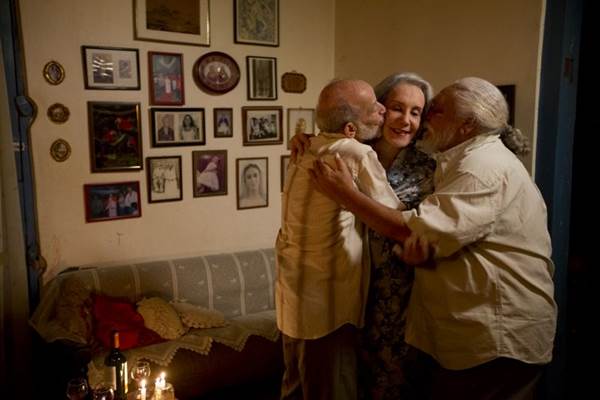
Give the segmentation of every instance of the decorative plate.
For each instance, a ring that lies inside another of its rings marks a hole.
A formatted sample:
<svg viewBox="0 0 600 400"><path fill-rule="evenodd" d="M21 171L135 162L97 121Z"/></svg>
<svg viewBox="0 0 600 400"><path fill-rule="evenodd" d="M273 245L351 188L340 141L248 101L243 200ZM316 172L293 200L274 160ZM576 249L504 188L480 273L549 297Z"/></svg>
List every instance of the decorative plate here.
<svg viewBox="0 0 600 400"><path fill-rule="evenodd" d="M240 70L238 64L233 58L226 54L221 52L210 52L200 57L195 63L193 69L193 75L195 82L199 88L208 93L218 95L226 93L234 89L237 85L240 79Z"/></svg>

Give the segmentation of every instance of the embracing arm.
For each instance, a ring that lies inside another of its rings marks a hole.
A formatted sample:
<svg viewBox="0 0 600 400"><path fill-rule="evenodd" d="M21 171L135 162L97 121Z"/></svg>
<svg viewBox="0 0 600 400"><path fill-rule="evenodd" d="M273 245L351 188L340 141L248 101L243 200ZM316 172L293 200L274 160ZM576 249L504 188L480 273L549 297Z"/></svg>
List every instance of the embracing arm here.
<svg viewBox="0 0 600 400"><path fill-rule="evenodd" d="M336 170L320 160L316 160L314 169L309 172L318 190L345 207L349 211L356 215L361 221L380 234L398 242L403 242L411 233L402 216L401 210L405 208L397 209L390 208L377 202L355 188L353 184L352 177L344 161L336 153Z"/></svg>

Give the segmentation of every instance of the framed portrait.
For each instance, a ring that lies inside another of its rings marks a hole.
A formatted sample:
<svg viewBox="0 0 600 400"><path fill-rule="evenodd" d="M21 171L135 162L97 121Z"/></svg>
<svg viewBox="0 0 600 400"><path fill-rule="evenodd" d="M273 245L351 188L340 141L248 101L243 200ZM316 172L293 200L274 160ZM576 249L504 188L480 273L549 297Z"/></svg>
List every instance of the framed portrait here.
<svg viewBox="0 0 600 400"><path fill-rule="evenodd" d="M254 107L242 107L243 141L243 146L258 145L262 145L279 144L283 143L282 126L282 116L283 112L281 106L267 107L269 106L258 106Z"/></svg>
<svg viewBox="0 0 600 400"><path fill-rule="evenodd" d="M287 116L288 125L287 136L287 148L290 149L290 139L296 134L301 133L314 134L314 123L315 109L295 108L289 108Z"/></svg>
<svg viewBox="0 0 600 400"><path fill-rule="evenodd" d="M143 163L141 137L140 108L140 103L112 102L88 102L88 116L91 168L92 172L105 172L139 170L143 168Z"/></svg>
<svg viewBox="0 0 600 400"><path fill-rule="evenodd" d="M61 64L56 61L52 60L45 64L43 71L43 75L45 79L49 84L54 85L58 85L64 80L65 76L65 71Z"/></svg>
<svg viewBox="0 0 600 400"><path fill-rule="evenodd" d="M268 207L268 157L262 157L260 158L240 158L236 159L236 173L237 195L237 209L247 209L264 207Z"/></svg>
<svg viewBox="0 0 600 400"><path fill-rule="evenodd" d="M279 46L279 0L234 0L234 13L235 43L269 46Z"/></svg>
<svg viewBox="0 0 600 400"><path fill-rule="evenodd" d="M233 137L233 108L214 108L213 113L214 133L214 137L216 138Z"/></svg>
<svg viewBox="0 0 600 400"><path fill-rule="evenodd" d="M125 48L107 47L82 46L84 85L85 89L126 90L140 90L139 60L139 53L137 49Z"/></svg>
<svg viewBox="0 0 600 400"><path fill-rule="evenodd" d="M204 108L151 108L150 111L152 146L157 147L204 145L206 137L205 132L205 115Z"/></svg>
<svg viewBox="0 0 600 400"><path fill-rule="evenodd" d="M135 23L134 36L136 40L142 40L203 46L210 46L210 17L209 0L181 0L177 1L167 0L134 0L134 17Z"/></svg>
<svg viewBox="0 0 600 400"><path fill-rule="evenodd" d="M58 162L63 162L67 160L70 156L72 151L70 145L65 139L59 138L54 141L51 145L50 150L51 157Z"/></svg>
<svg viewBox="0 0 600 400"><path fill-rule="evenodd" d="M210 52L203 55L194 63L192 73L196 85L203 91L211 95L222 95L232 90L238 85L240 78L240 70L238 64L232 57L225 53L219 52Z"/></svg>
<svg viewBox="0 0 600 400"><path fill-rule="evenodd" d="M158 157L146 157L147 186L148 196L148 203L153 203L175 201L182 200L183 197L181 175L182 177L181 156L162 156Z"/></svg>
<svg viewBox="0 0 600 400"><path fill-rule="evenodd" d="M192 157L193 179L193 189L194 197L200 197L224 195L228 194L227 175L227 150L209 150L207 151L192 151Z"/></svg>
<svg viewBox="0 0 600 400"><path fill-rule="evenodd" d="M497 85L498 88L505 98L507 102L509 114L508 123L512 126L514 126L515 101L515 97L516 85L512 84L507 85Z"/></svg>
<svg viewBox="0 0 600 400"><path fill-rule="evenodd" d="M183 55L178 53L148 52L149 84L150 100L150 104L155 105L184 105L184 88L183 65Z"/></svg>
<svg viewBox="0 0 600 400"><path fill-rule="evenodd" d="M247 65L247 88L248 100L277 100L277 75L276 58L270 57L248 56L246 57Z"/></svg>
<svg viewBox="0 0 600 400"><path fill-rule="evenodd" d="M139 184L138 180L125 182L96 184L84 184L84 191L85 213L86 222L97 222L117 219L134 218L141 216L141 209Z"/></svg>
<svg viewBox="0 0 600 400"><path fill-rule="evenodd" d="M289 163L291 159L291 155L281 155L280 163L281 171L280 175L281 179L281 191L283 192L287 175L287 171Z"/></svg>

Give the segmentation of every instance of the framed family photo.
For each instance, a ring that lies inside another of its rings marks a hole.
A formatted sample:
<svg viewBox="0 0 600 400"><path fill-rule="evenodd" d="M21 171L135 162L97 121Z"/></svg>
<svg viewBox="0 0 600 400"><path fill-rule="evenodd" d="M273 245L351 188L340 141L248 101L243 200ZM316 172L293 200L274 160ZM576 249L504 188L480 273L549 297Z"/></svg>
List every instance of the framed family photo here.
<svg viewBox="0 0 600 400"><path fill-rule="evenodd" d="M277 100L277 63L276 58L270 57L247 56L247 88L248 100Z"/></svg>
<svg viewBox="0 0 600 400"><path fill-rule="evenodd" d="M290 139L296 134L300 133L313 134L315 122L314 123L315 109L293 108L289 108L287 116L288 125L287 134L287 148L290 149Z"/></svg>
<svg viewBox="0 0 600 400"><path fill-rule="evenodd" d="M88 118L91 168L92 172L105 172L139 170L143 168L140 116L140 103L114 102L88 102Z"/></svg>
<svg viewBox="0 0 600 400"><path fill-rule="evenodd" d="M245 44L269 46L279 46L279 0L234 0L234 12L235 42Z"/></svg>
<svg viewBox="0 0 600 400"><path fill-rule="evenodd" d="M216 138L233 137L233 108L214 108L213 113L214 133L214 137Z"/></svg>
<svg viewBox="0 0 600 400"><path fill-rule="evenodd" d="M200 197L224 195L228 194L227 173L227 150L210 150L206 151L192 151L193 185L193 189L194 197Z"/></svg>
<svg viewBox="0 0 600 400"><path fill-rule="evenodd" d="M184 105L184 88L183 65L183 55L178 53L148 52L149 80L150 104L155 105Z"/></svg>
<svg viewBox="0 0 600 400"><path fill-rule="evenodd" d="M152 146L157 147L204 145L206 141L205 128L205 115L204 108L151 108L150 111Z"/></svg>
<svg viewBox="0 0 600 400"><path fill-rule="evenodd" d="M137 49L110 47L81 46L82 52L84 76L84 83L85 89L126 90L140 90L139 60L139 53Z"/></svg>
<svg viewBox="0 0 600 400"><path fill-rule="evenodd" d="M181 179L182 173L181 160L181 156L163 156L159 157L146 157L147 186L148 194L148 203L165 202L183 200Z"/></svg>
<svg viewBox="0 0 600 400"><path fill-rule="evenodd" d="M129 181L127 182L97 184L84 184L84 191L85 215L86 222L97 222L117 219L134 218L141 216L140 190L138 181Z"/></svg>
<svg viewBox="0 0 600 400"><path fill-rule="evenodd" d="M260 158L237 158L236 163L237 202L237 209L248 209L253 208L268 207L268 157L262 157Z"/></svg>
<svg viewBox="0 0 600 400"><path fill-rule="evenodd" d="M242 107L243 141L243 146L280 144L283 143L282 124L282 116L283 112L281 106L267 107L269 106L258 106L254 107Z"/></svg>
<svg viewBox="0 0 600 400"><path fill-rule="evenodd" d="M281 155L280 164L281 172L280 170L281 184L281 192L283 192L287 175L287 171L289 163L290 163L291 157L290 155Z"/></svg>
<svg viewBox="0 0 600 400"><path fill-rule="evenodd" d="M210 46L210 17L209 0L186 0L182 1L162 0L134 0L134 15L135 25L134 38L140 40L206 46Z"/></svg>

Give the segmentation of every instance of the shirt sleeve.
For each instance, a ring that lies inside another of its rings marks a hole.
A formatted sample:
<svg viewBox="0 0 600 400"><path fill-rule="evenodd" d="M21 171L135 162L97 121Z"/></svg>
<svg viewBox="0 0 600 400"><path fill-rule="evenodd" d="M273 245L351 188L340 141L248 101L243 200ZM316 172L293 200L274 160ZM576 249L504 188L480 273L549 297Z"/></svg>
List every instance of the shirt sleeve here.
<svg viewBox="0 0 600 400"><path fill-rule="evenodd" d="M397 209L401 203L388 182L386 174L384 169L378 160L376 153L373 151L368 151L365 156L361 158L360 164L358 169L357 184L360 191L376 201L392 208Z"/></svg>
<svg viewBox="0 0 600 400"><path fill-rule="evenodd" d="M491 233L496 219L497 199L500 184L486 185L470 173L462 173L450 182L437 189L434 193L425 198L418 208L404 212L403 215L410 229L429 238L438 248L436 257L447 257Z"/></svg>

